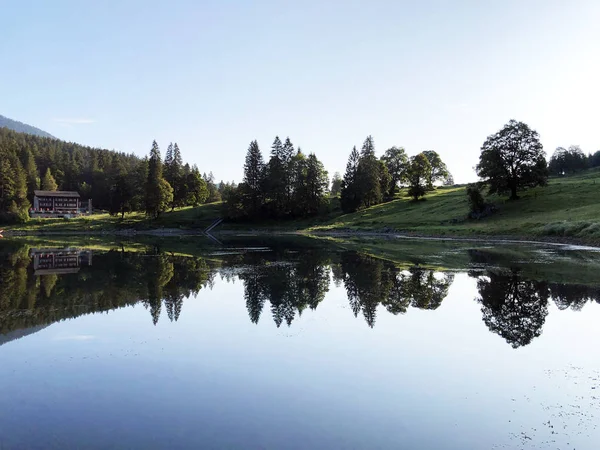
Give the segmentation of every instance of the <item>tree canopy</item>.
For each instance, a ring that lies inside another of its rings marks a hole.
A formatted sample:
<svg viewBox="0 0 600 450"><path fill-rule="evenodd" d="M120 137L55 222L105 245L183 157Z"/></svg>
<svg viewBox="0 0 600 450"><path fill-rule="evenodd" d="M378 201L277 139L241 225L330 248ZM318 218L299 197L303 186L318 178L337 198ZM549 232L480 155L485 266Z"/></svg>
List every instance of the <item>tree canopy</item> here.
<svg viewBox="0 0 600 450"><path fill-rule="evenodd" d="M498 132L488 137L481 148L480 161L476 168L477 175L488 184L490 193L510 193L510 199L517 199L519 190L537 186L545 186L548 176L548 169L544 151L537 132L529 128L528 124L511 120Z"/></svg>
<svg viewBox="0 0 600 450"><path fill-rule="evenodd" d="M579 172L586 169L589 164L588 158L579 147L575 145L568 148L558 147L552 156L549 163L549 172L553 175L565 175Z"/></svg>
<svg viewBox="0 0 600 450"><path fill-rule="evenodd" d="M432 173L432 168L429 160L424 153L421 153L411 158L407 173L407 178L409 187L408 192L409 196L416 200L426 195L431 186Z"/></svg>

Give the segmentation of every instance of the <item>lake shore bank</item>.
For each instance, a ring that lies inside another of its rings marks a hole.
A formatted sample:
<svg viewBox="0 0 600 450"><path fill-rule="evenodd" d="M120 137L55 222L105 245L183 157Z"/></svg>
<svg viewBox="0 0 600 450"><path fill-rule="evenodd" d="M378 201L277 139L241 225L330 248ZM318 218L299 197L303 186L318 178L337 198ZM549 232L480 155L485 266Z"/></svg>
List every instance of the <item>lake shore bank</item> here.
<svg viewBox="0 0 600 450"><path fill-rule="evenodd" d="M168 228L141 230L132 229L114 230L50 230L4 231L3 238L33 236L37 237L48 236L61 236L120 237L135 238L136 236L147 237L200 237L239 236L311 236L319 238L369 238L401 240L406 239L439 241L484 243L545 244L582 247L600 250L600 243L583 239L568 237L525 235L472 234L456 233L432 233L413 231L403 232L396 230L354 230L350 229L320 230L289 230L258 227L260 228L236 229L224 229L207 233L198 230L188 229Z"/></svg>

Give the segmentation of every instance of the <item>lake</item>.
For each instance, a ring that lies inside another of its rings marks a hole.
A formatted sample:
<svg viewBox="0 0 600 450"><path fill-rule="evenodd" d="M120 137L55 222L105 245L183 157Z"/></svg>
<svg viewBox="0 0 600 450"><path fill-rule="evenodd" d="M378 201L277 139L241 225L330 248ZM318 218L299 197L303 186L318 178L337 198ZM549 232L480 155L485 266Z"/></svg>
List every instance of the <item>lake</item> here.
<svg viewBox="0 0 600 450"><path fill-rule="evenodd" d="M151 241L1 240L0 250L0 449L565 449L598 449L600 441L600 325L600 253L593 249L525 243L504 244L402 240L229 237L220 243L188 236Z"/></svg>

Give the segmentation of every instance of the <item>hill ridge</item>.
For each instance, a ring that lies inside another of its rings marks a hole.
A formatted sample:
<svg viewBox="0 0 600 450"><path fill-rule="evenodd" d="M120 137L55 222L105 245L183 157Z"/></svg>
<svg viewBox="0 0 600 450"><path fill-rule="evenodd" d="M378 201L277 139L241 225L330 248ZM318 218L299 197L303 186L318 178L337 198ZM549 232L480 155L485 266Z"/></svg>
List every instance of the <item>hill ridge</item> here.
<svg viewBox="0 0 600 450"><path fill-rule="evenodd" d="M25 133L42 137L54 139L58 139L49 133L38 128L9 118L0 114L0 128L3 127L10 129L17 132Z"/></svg>

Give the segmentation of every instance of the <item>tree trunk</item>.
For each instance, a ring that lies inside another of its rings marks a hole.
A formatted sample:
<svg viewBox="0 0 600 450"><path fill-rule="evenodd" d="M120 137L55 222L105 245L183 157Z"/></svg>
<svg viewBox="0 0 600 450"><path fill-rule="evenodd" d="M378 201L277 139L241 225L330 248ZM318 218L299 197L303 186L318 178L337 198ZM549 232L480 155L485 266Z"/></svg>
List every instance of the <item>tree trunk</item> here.
<svg viewBox="0 0 600 450"><path fill-rule="evenodd" d="M518 195L517 194L517 187L516 183L513 183L511 186L511 194L510 198L511 200L515 200L519 199Z"/></svg>

